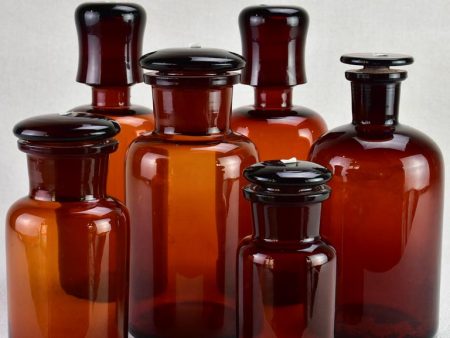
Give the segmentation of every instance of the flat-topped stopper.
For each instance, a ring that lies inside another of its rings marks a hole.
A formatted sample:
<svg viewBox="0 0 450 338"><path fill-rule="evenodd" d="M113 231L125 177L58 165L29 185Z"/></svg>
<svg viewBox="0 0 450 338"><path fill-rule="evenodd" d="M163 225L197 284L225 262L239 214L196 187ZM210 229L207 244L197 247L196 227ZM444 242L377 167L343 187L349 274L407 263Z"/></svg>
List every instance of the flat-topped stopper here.
<svg viewBox="0 0 450 338"><path fill-rule="evenodd" d="M280 160L268 161L257 163L245 169L244 174L245 178L253 184L246 187L244 193L248 199L257 200L264 202L271 201L296 202L319 202L329 197L330 190L326 183L331 179L332 175L328 169L318 164L306 161L293 160Z"/></svg>
<svg viewBox="0 0 450 338"><path fill-rule="evenodd" d="M365 68L359 69L354 69L346 71L346 78L351 81L362 81L366 82L374 81L395 82L404 80L407 76L407 72L404 70L394 69L388 68L392 66L402 66L412 64L414 60L411 56L402 54L386 53L352 53L343 55L340 59L342 63L362 66Z"/></svg>
<svg viewBox="0 0 450 338"><path fill-rule="evenodd" d="M142 68L151 71L144 74L144 79L147 84L170 85L175 85L184 84L192 86L201 84L212 85L225 85L237 83L240 74L233 72L242 69L245 65L245 61L243 57L235 53L220 49L192 47L193 48L173 48L158 50L147 54L141 57L140 62Z"/></svg>

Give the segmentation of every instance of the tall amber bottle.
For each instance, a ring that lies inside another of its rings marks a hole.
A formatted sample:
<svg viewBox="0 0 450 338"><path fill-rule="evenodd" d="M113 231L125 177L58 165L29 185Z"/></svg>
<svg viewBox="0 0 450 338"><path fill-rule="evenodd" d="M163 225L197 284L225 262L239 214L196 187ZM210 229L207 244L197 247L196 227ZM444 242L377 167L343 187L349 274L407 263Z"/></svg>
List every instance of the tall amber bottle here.
<svg viewBox="0 0 450 338"><path fill-rule="evenodd" d="M307 12L300 7L288 6L273 6L260 5L245 8L240 14L239 23L241 34L243 55L248 61L242 74L241 83L255 87L255 99L253 105L241 107L235 110L232 117L232 129L250 138L256 145L261 160L266 160L295 157L299 159L306 159L312 143L327 130L326 124L319 114L305 107L293 105L292 100L293 86L306 83L304 60L304 50L309 20Z"/></svg>
<svg viewBox="0 0 450 338"><path fill-rule="evenodd" d="M128 213L123 205L105 194L108 155L117 148L117 141L112 138L119 132L119 126L115 122L82 114L55 115L36 116L15 125L14 132L19 139L19 148L27 153L30 184L29 196L19 200L10 208L7 216L6 243L7 281L9 329L9 338L123 338L127 337L127 327L129 235Z"/></svg>
<svg viewBox="0 0 450 338"><path fill-rule="evenodd" d="M230 338L236 336L235 306L235 258L239 240L251 233L250 209L240 192L246 181L242 177L242 169L258 161L255 147L247 138L231 131L229 125L232 97L232 85L238 81L240 74L233 72L244 67L245 61L238 55L218 49L187 48L161 50L142 56L141 65L152 72L144 74L145 82L152 85L155 117L155 131L141 136L131 145L127 159L127 178L126 199L130 209L131 221L130 312L130 331L134 337L195 338Z"/></svg>
<svg viewBox="0 0 450 338"><path fill-rule="evenodd" d="M406 71L388 68L413 63L412 57L392 54L349 54L340 59L345 63L364 66L360 69L346 71L346 78L351 81L353 122L333 130L318 140L311 150L310 159L329 168L335 174L329 184L333 191L333 197L324 203L322 234L335 246L338 256L337 307L336 312L336 338L369 337L392 337L425 338L434 337L438 324L438 312L443 198L443 163L440 151L430 138L418 131L399 123L398 115L400 84L407 76Z"/></svg>
<svg viewBox="0 0 450 338"><path fill-rule="evenodd" d="M130 86L142 82L142 71L139 65L139 58L142 54L142 42L146 19L145 10L138 4L112 2L114 3L88 3L82 4L76 9L75 18L79 43L79 59L77 81L92 86L92 104L72 108L73 112L85 112L99 114L117 121L121 125L121 130L117 137L119 144L118 150L111 155L107 183L108 193L124 202L125 190L125 160L126 152L130 144L140 133L153 130L153 116L149 108L130 104Z"/></svg>
<svg viewBox="0 0 450 338"><path fill-rule="evenodd" d="M331 177L330 171L319 165L304 161L267 161L250 166L244 172L245 177L252 183L244 189L245 197L252 203L254 234L244 240L239 247L238 262L238 338L333 338L336 272L336 257L334 249L321 240L319 232L322 201L329 197L330 190L326 183Z"/></svg>

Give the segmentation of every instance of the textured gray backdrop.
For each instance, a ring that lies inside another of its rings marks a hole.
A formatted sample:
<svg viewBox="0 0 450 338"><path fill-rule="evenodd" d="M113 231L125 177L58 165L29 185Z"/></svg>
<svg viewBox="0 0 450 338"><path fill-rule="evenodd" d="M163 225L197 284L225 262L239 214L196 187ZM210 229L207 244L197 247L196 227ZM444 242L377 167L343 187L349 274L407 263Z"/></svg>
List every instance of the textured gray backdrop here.
<svg viewBox="0 0 450 338"><path fill-rule="evenodd" d="M339 63L340 54L351 52L394 52L412 54L416 63L408 67L409 77L403 84L399 119L404 123L420 129L431 136L441 146L447 165L447 177L450 177L450 98L450 1L444 0L427 1L423 0L307 0L303 1L267 0L266 4L293 4L303 6L310 13L310 27L307 45L307 74L309 82L295 90L295 102L314 109L323 114L330 128L350 121L350 86L344 77L344 71L351 67ZM77 67L77 40L73 17L74 8L81 2L76 0L3 0L0 10L0 140L0 215L3 220L7 209L13 201L27 193L26 157L17 150L15 140L11 132L14 122L36 114L63 112L72 107L90 101L90 89L74 81ZM194 43L209 47L218 47L240 52L240 42L237 20L238 12L247 5L260 4L260 0L188 0L135 0L146 8L148 20L144 46L144 52L166 47L183 46ZM447 202L444 230L440 338L450 338L450 234L449 207L449 187L446 192ZM4 230L0 234L0 337L7 337L4 253ZM141 83L133 91L133 102L151 106L150 88ZM250 87L236 86L234 107L251 102L253 95Z"/></svg>

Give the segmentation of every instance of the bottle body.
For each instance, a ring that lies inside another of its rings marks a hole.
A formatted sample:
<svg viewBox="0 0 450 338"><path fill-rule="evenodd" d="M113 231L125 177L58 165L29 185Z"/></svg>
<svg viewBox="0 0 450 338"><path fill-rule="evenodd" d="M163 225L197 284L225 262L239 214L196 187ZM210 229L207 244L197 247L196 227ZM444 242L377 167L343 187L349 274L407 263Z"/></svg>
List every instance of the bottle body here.
<svg viewBox="0 0 450 338"><path fill-rule="evenodd" d="M301 160L305 160L313 143L323 134L328 130L325 122L319 114L305 107L292 105L292 87L284 87L265 88L255 87L255 105L241 107L235 110L232 116L232 126L234 130L250 138L255 144L258 150L259 156L262 161L278 159L286 159L294 157Z"/></svg>
<svg viewBox="0 0 450 338"><path fill-rule="evenodd" d="M238 286L239 292L238 301L239 307L238 322L239 338L299 337L306 338L333 338L333 332L336 267L336 259L334 250L320 240L304 243L289 244L285 246L279 243L267 243L263 241L249 238L240 245L238 257Z"/></svg>
<svg viewBox="0 0 450 338"><path fill-rule="evenodd" d="M6 229L8 306L9 322L9 337L16 338L102 337L123 338L127 335L128 250L129 240L128 217L126 209L119 203L109 198L82 202L62 202L46 201L27 197L16 202L9 210Z"/></svg>
<svg viewBox="0 0 450 338"><path fill-rule="evenodd" d="M163 135L156 133L139 137L130 147L127 165L127 200L132 218L130 281L130 332L136 337L235 337L235 256L239 241L251 232L250 223L250 209L245 203L241 191L244 181L241 175L243 169L257 160L255 147L249 140L242 136L229 132L213 136L203 136Z"/></svg>
<svg viewBox="0 0 450 338"><path fill-rule="evenodd" d="M95 99L94 104L81 106L71 109L71 111L89 113L100 115L114 120L119 123L121 128L120 132L116 137L119 143L117 151L109 156L109 162L107 184L107 190L109 195L114 197L123 202L125 201L125 165L126 153L129 146L136 137L145 132L153 130L154 126L154 121L152 111L145 107L126 103L127 100L122 99L118 102L124 102L125 106L117 104L117 106L110 104L111 106L98 105Z"/></svg>
<svg viewBox="0 0 450 338"><path fill-rule="evenodd" d="M336 319L336 337L433 337L437 329L439 290L443 195L443 166L440 151L430 139L414 129L396 123L388 128L392 132L370 137L369 131L375 127L366 126L367 131L357 125L347 125L329 132L314 145L310 154L310 160L328 167L335 175L329 184L333 192L333 197L324 203L322 215L323 223L323 237L332 243L337 252L338 260Z"/></svg>

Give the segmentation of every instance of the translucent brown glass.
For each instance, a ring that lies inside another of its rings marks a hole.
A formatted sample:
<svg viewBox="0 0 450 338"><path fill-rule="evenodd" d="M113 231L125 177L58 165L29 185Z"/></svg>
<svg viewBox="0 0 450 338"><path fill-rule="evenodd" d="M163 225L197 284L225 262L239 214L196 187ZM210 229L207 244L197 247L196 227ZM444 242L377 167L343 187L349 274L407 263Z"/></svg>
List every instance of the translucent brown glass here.
<svg viewBox="0 0 450 338"><path fill-rule="evenodd" d="M253 237L245 239L239 248L238 265L239 312L239 338L269 337L286 338L333 338L336 261L335 251L322 241L318 235L320 216L320 204L307 206L301 205L263 204L253 203L255 229Z"/></svg>
<svg viewBox="0 0 450 338"><path fill-rule="evenodd" d="M153 117L150 109L130 104L130 89L132 85L142 82L142 70L139 66L139 58L142 54L142 46L146 20L146 14L144 8L137 4L116 2L90 2L79 5L75 12L75 21L78 35L79 47L79 55L77 81L92 86L92 104L75 107L71 111L94 113L110 118L118 122L121 127L120 134L116 137L119 142L118 151L111 155L107 183L108 194L124 202L125 196L125 157L128 147L135 138L143 132L153 130Z"/></svg>
<svg viewBox="0 0 450 338"><path fill-rule="evenodd" d="M354 81L352 85L353 99L353 123L334 129L321 138L311 149L310 160L321 164L332 170L334 176L329 185L332 189L332 198L324 203L322 235L336 247L338 258L338 270L336 324L336 338L371 337L389 337L428 338L434 336L438 325L438 314L443 193L443 163L440 151L430 138L418 131L398 123L398 110L400 83L393 81L376 82L372 83Z"/></svg>
<svg viewBox="0 0 450 338"><path fill-rule="evenodd" d="M105 191L108 154L55 154L50 147L45 153L35 153L30 146L27 150L30 181L30 196L18 200L10 209L7 216L6 239L7 282L9 325L9 338L32 338L78 338L82 337L101 338L127 338L128 249L129 241L128 216L125 207L115 200L106 196ZM86 149L90 144L70 145L74 149Z"/></svg>
<svg viewBox="0 0 450 338"><path fill-rule="evenodd" d="M245 182L241 175L242 170L257 160L256 148L247 138L231 131L228 126L231 109L232 90L231 85L209 87L204 85L192 87L185 84L180 86L153 86L153 97L156 125L155 132L140 136L130 147L127 162L127 186L126 199L132 216L130 300L130 331L134 337L189 337L230 338L236 336L235 305L235 257L238 244L243 237L251 233L249 207L244 201L241 190Z"/></svg>
<svg viewBox="0 0 450 338"><path fill-rule="evenodd" d="M72 109L70 111L92 113L107 117L116 121L120 124L121 128L120 133L116 137L119 143L118 150L110 156L108 171L107 188L108 194L122 201L125 201L125 160L128 147L135 138L144 132L153 130L154 124L153 115L150 109L142 106L134 105L130 103L130 87L93 87L92 92L92 104L80 106Z"/></svg>
<svg viewBox="0 0 450 338"><path fill-rule="evenodd" d="M330 189L324 184L331 179L331 174L325 167L309 162L292 160L288 161L275 160L258 163L246 169L243 174L252 184L245 187L244 192L246 198L251 202L253 214L253 234L241 242L238 253L238 338L332 338L334 331L334 318L336 271L336 255L333 248L321 240L319 232L320 224L321 202L329 197Z"/></svg>
<svg viewBox="0 0 450 338"><path fill-rule="evenodd" d="M292 94L294 86L306 83L305 60L305 46L309 20L308 14L304 9L294 6L280 6L260 5L243 8L239 16L239 23L242 45L242 51L247 63L242 73L241 83L253 86L255 91L255 98L253 104L236 109L233 113L232 122L232 129L248 137L256 144L261 160L269 160L295 157L299 159L306 159L312 143L327 130L325 121L315 112L305 107L292 105Z"/></svg>
<svg viewBox="0 0 450 338"><path fill-rule="evenodd" d="M279 158L288 158L295 157L299 159L306 159L309 151L312 145L327 129L326 123L319 114L305 107L292 105L292 88L288 87L282 88L257 88L255 90L255 104L238 108L233 111L232 124L232 129L250 138L256 145L261 160L271 160Z"/></svg>

